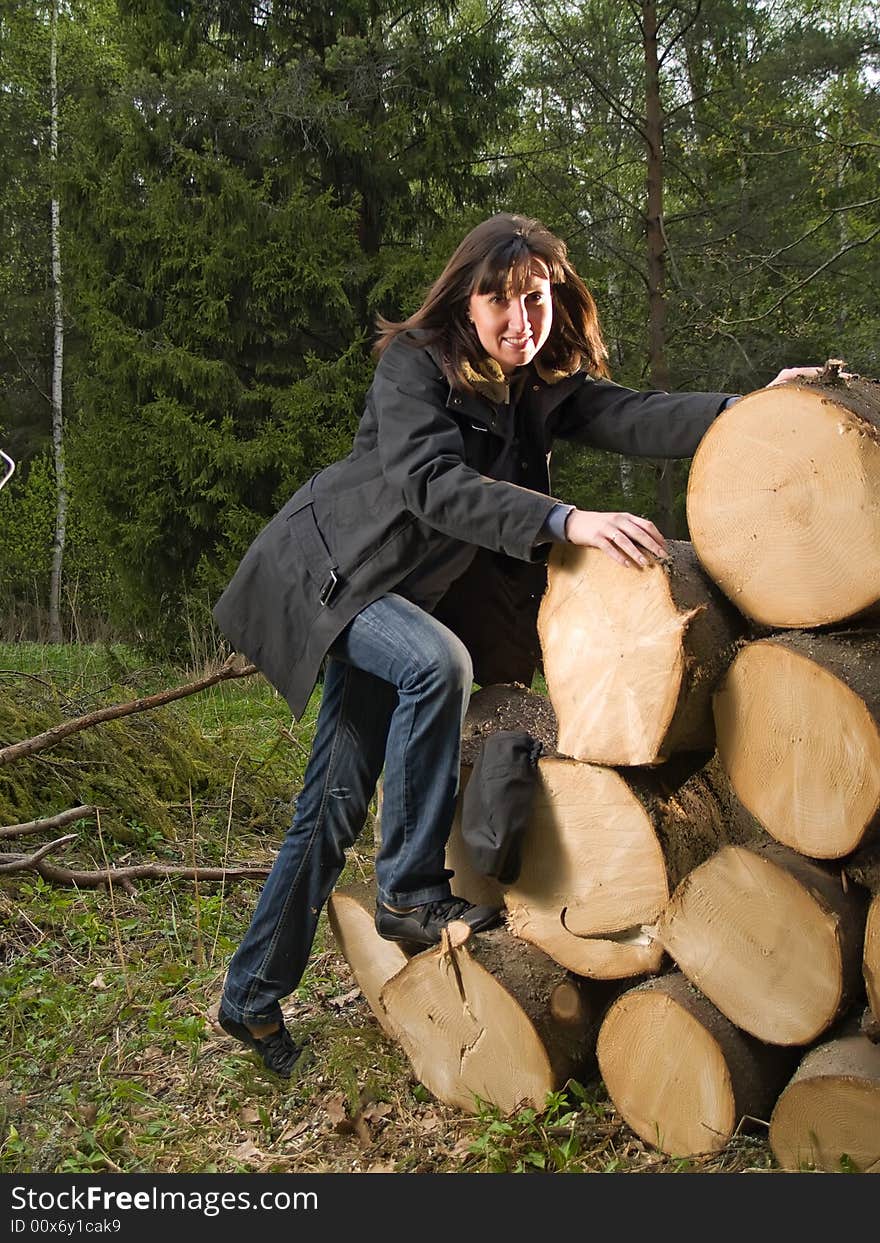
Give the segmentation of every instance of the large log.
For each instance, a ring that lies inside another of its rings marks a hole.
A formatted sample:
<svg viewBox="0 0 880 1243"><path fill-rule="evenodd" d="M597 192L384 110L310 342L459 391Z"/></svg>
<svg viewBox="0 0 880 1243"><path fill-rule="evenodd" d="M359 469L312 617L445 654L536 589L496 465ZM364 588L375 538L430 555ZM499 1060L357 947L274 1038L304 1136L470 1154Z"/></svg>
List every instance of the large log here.
<svg viewBox="0 0 880 1243"><path fill-rule="evenodd" d="M599 550L556 544L549 561L548 586L541 604L538 621L548 693L559 723L558 752L569 757L609 765L655 765L680 750L712 751L715 747L710 695L734 653L734 643L745 624L701 568L689 542L670 541L668 561L637 569L617 564Z"/></svg>
<svg viewBox="0 0 880 1243"><path fill-rule="evenodd" d="M517 940L502 928L474 935L462 922L455 922L444 932L440 946L418 954L381 989L380 1002L392 1030L407 1055L419 1080L441 1101L470 1113L478 1112L480 1100L491 1104L507 1114L526 1104L543 1110L548 1092L559 1089L570 1077L581 1078L593 1055L596 1035L611 994L606 987L576 980L536 948Z"/></svg>
<svg viewBox="0 0 880 1243"><path fill-rule="evenodd" d="M652 928L678 881L740 830L724 821L711 783L699 772L682 783L666 784L667 770L613 769L566 759L547 758L539 761L540 782L523 845L521 875L503 892L510 926L516 935L537 945L567 969L587 977L617 979L658 971L664 951Z"/></svg>
<svg viewBox="0 0 880 1243"><path fill-rule="evenodd" d="M862 993L862 955L868 892L855 885L843 886L840 875L772 841L765 846L726 846L686 876L674 892L657 925L657 937L690 980L737 1026L769 1044L808 1045L820 1037Z"/></svg>
<svg viewBox="0 0 880 1243"><path fill-rule="evenodd" d="M696 553L709 574L741 612L761 624L776 628L807 628L850 619L880 602L880 383L863 379L841 380L830 367L820 382L803 381L761 389L743 398L715 420L698 447L690 469L687 496L687 520Z"/></svg>
<svg viewBox="0 0 880 1243"><path fill-rule="evenodd" d="M880 1172L880 1045L873 1044L862 1035L847 1035L823 1044L807 1053L788 1085L780 1095L770 1121L769 1139L776 1160L786 1170L813 1170L833 1172Z"/></svg>
<svg viewBox="0 0 880 1243"><path fill-rule="evenodd" d="M767 1118L791 1070L790 1052L768 1047L738 1030L678 972L647 981L621 995L610 1007L598 1035L597 1054L600 1071L611 1100L627 1124L646 1142L675 1157L720 1152L739 1128Z"/></svg>
<svg viewBox="0 0 880 1243"><path fill-rule="evenodd" d="M777 635L746 644L737 654L714 697L718 754L738 797L773 837L811 858L838 859L870 844L880 829L880 634L852 631L833 634L808 633Z"/></svg>

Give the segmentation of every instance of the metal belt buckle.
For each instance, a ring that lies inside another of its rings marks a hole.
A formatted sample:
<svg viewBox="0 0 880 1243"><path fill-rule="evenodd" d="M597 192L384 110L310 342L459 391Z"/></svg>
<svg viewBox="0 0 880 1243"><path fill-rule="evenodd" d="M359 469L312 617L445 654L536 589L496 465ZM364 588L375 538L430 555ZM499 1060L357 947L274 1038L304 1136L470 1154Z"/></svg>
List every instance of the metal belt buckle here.
<svg viewBox="0 0 880 1243"><path fill-rule="evenodd" d="M335 592L339 582L339 578L335 570L331 570L329 576L325 581L320 590L319 599L322 606L326 606Z"/></svg>

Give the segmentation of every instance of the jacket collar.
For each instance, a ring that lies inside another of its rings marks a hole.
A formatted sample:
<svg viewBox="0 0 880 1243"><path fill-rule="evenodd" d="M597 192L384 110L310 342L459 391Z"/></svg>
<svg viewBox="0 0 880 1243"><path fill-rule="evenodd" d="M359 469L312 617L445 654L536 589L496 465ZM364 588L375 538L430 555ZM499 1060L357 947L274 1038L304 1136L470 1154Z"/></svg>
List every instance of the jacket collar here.
<svg viewBox="0 0 880 1243"><path fill-rule="evenodd" d="M486 398L494 404L508 403L510 396L510 383L496 360L486 356L475 368L465 361L463 368L463 376L475 393ZM531 364L540 379L547 385L553 385L571 376L575 372L545 367L537 357Z"/></svg>

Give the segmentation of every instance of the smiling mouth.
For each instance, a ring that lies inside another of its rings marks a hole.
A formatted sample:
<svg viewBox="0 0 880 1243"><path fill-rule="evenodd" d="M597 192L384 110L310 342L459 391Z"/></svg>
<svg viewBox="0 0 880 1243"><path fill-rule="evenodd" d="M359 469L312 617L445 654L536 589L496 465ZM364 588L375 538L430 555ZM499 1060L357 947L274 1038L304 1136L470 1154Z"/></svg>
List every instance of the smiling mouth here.
<svg viewBox="0 0 880 1243"><path fill-rule="evenodd" d="M511 338L503 338L504 343L517 349L523 349L531 343L533 339L530 335L529 337Z"/></svg>

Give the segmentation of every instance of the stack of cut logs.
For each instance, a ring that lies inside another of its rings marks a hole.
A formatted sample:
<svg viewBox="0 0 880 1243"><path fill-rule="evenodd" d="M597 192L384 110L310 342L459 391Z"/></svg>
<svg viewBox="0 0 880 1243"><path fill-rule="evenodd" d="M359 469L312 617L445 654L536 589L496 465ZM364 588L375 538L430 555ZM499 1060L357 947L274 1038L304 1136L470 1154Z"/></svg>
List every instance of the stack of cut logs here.
<svg viewBox="0 0 880 1243"><path fill-rule="evenodd" d="M829 363L818 381L760 389L721 414L704 438L691 465L687 508L692 544L672 541L669 561L640 570L621 567L597 550L555 546L539 623L549 702L520 687L486 687L473 697L463 736L462 791L483 737L497 729L527 729L545 743L519 878L504 887L473 872L457 823L447 849L454 890L472 901L504 903L507 926L473 936L463 924L451 925L440 946L411 955L378 937L373 926L374 895L366 890L337 891L330 900L330 924L379 1023L405 1050L419 1079L442 1101L472 1112L481 1100L508 1112L525 1103L542 1109L547 1092L598 1069L621 1118L645 1141L674 1156L719 1152L741 1128L769 1123L770 1147L783 1169L880 1169L880 550L880 383L839 376L839 364Z"/></svg>

